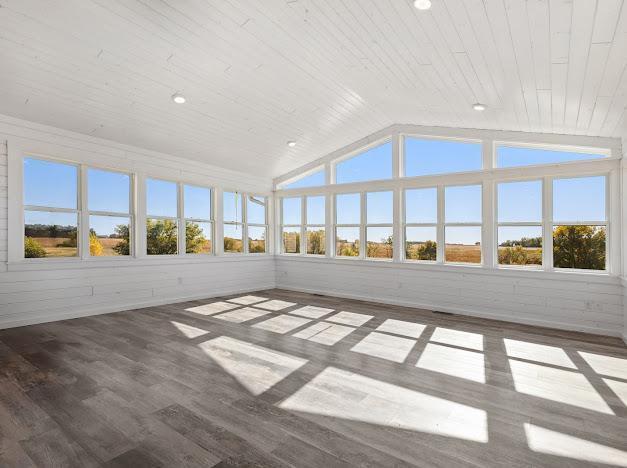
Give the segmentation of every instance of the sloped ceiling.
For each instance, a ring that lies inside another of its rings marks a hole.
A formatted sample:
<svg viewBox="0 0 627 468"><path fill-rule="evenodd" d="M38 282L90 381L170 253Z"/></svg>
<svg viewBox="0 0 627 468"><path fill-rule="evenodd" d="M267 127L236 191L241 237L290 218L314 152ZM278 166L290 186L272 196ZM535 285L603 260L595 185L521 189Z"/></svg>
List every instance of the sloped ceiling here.
<svg viewBox="0 0 627 468"><path fill-rule="evenodd" d="M627 135L627 7L622 0L434 0L431 11L420 12L407 0L0 0L0 113L255 174L275 177L394 123L623 137ZM170 98L175 91L184 94L189 102L177 106ZM489 108L481 114L471 109L474 102L484 102ZM297 147L288 148L287 140L297 140Z"/></svg>

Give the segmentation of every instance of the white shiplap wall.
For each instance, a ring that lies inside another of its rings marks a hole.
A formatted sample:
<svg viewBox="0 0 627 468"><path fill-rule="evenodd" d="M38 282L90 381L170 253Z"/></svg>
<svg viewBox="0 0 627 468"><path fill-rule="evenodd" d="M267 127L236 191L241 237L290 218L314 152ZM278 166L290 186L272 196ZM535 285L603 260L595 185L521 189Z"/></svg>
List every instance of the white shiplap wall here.
<svg viewBox="0 0 627 468"><path fill-rule="evenodd" d="M541 272L487 271L472 267L428 268L418 269L411 265L385 264L371 261L320 259L277 256L277 287L282 288L435 310L564 329L619 336L623 333L623 289L619 277L575 275L561 273L549 274Z"/></svg>
<svg viewBox="0 0 627 468"><path fill-rule="evenodd" d="M186 300L275 287L274 260L272 256L257 256L253 257L231 256L205 258L123 259L96 261L17 264L7 263L7 145L16 139L43 154L53 150L55 155L64 154L71 160L77 157L99 160L101 165L134 171L141 171L170 178L226 188L266 192L271 189L271 181L184 160L172 156L139 149L0 115L0 328L9 327Z"/></svg>

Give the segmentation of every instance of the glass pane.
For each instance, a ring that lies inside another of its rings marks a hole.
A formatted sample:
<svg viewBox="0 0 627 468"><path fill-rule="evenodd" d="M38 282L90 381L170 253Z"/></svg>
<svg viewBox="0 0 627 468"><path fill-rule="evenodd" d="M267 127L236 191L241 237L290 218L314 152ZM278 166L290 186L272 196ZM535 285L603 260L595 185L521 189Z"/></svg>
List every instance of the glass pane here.
<svg viewBox="0 0 627 468"><path fill-rule="evenodd" d="M224 230L224 235L223 240L225 253L239 253L243 252L243 238L242 225L223 224Z"/></svg>
<svg viewBox="0 0 627 468"><path fill-rule="evenodd" d="M302 219L301 216L301 200L300 196L295 198L285 198L282 200L283 224L288 225L290 224L297 225L301 224Z"/></svg>
<svg viewBox="0 0 627 468"><path fill-rule="evenodd" d="M25 211L24 215L25 229L24 233L25 237L25 248L24 253L26 258L57 257L74 257L78 255L77 238L77 213L71 213L45 212L39 211Z"/></svg>
<svg viewBox="0 0 627 468"><path fill-rule="evenodd" d="M407 260L436 261L437 253L437 227L406 227L405 256Z"/></svg>
<svg viewBox="0 0 627 468"><path fill-rule="evenodd" d="M249 196L247 200L247 219L248 223L257 224L266 224L266 197L260 196Z"/></svg>
<svg viewBox="0 0 627 468"><path fill-rule="evenodd" d="M306 224L315 224L324 225L326 217L325 214L325 196L307 196L306 199L307 206L306 219Z"/></svg>
<svg viewBox="0 0 627 468"><path fill-rule="evenodd" d="M126 217L100 216L93 215L89 217L90 235L89 251L91 256L125 256L130 255L130 218Z"/></svg>
<svg viewBox="0 0 627 468"><path fill-rule="evenodd" d="M146 179L146 192L147 214L150 216L160 216L177 217L177 184L173 182L165 181L154 179Z"/></svg>
<svg viewBox="0 0 627 468"><path fill-rule="evenodd" d="M283 242L283 253L300 253L300 228L283 228L282 238Z"/></svg>
<svg viewBox="0 0 627 468"><path fill-rule="evenodd" d="M408 137L404 138L405 151L405 176L409 177L436 174L482 170L482 147L480 143L470 143L440 140L422 139Z"/></svg>
<svg viewBox="0 0 627 468"><path fill-rule="evenodd" d="M368 150L359 154L336 165L336 183L340 184L345 183L392 178L392 144L389 142Z"/></svg>
<svg viewBox="0 0 627 468"><path fill-rule="evenodd" d="M482 206L481 185L471 185L469 186L453 186L445 188L445 222L450 223L469 223L473 222L482 223Z"/></svg>
<svg viewBox="0 0 627 468"><path fill-rule="evenodd" d="M445 261L455 263L481 263L481 226L447 226L445 229Z"/></svg>
<svg viewBox="0 0 627 468"><path fill-rule="evenodd" d="M325 245L326 232L324 228L318 228L314 227L312 228L308 228L306 232L306 237L307 249L306 253L310 255L325 255L326 250Z"/></svg>
<svg viewBox="0 0 627 468"><path fill-rule="evenodd" d="M266 253L266 228L257 226L248 226L248 253Z"/></svg>
<svg viewBox="0 0 627 468"><path fill-rule="evenodd" d="M203 187L188 185L184 185L184 217L190 219L212 220L212 215L211 189Z"/></svg>
<svg viewBox="0 0 627 468"><path fill-rule="evenodd" d="M367 224L385 224L393 222L393 192L388 191L386 192L368 192L366 195Z"/></svg>
<svg viewBox="0 0 627 468"><path fill-rule="evenodd" d="M233 222L242 223L242 198L240 194L235 192L223 192L223 220L226 222Z"/></svg>
<svg viewBox="0 0 627 468"><path fill-rule="evenodd" d="M502 226L498 228L498 263L505 265L542 265L542 226Z"/></svg>
<svg viewBox="0 0 627 468"><path fill-rule="evenodd" d="M24 205L43 206L58 208L77 209L77 194L78 172L76 166L29 158L24 158L24 171L23 175L24 181Z"/></svg>
<svg viewBox="0 0 627 468"><path fill-rule="evenodd" d="M130 191L130 175L122 173L93 169L88 169L87 173L88 177L88 206L90 211L101 211L121 213L129 213Z"/></svg>
<svg viewBox="0 0 627 468"><path fill-rule="evenodd" d="M405 209L406 223L437 223L437 188L428 188L426 189L413 189L405 191Z"/></svg>
<svg viewBox="0 0 627 468"><path fill-rule="evenodd" d="M515 167L531 165L556 163L594 159L598 159L606 157L604 154L582 153L564 151L560 151L532 148L505 146L498 146L496 151L497 153L497 167Z"/></svg>
<svg viewBox="0 0 627 468"><path fill-rule="evenodd" d="M325 185L325 174L324 170L320 170L311 174L298 179L293 182L286 185L280 185L279 188L284 189L303 188L308 187L321 186Z"/></svg>
<svg viewBox="0 0 627 468"><path fill-rule="evenodd" d="M204 222L186 221L186 253L191 254L210 254L212 251L212 226L210 222Z"/></svg>
<svg viewBox="0 0 627 468"><path fill-rule="evenodd" d="M498 222L542 222L542 181L537 181L530 181L503 183L498 183Z"/></svg>
<svg viewBox="0 0 627 468"><path fill-rule="evenodd" d="M176 220L150 219L146 219L147 239L147 255L171 255L179 253L177 244L178 236L178 226Z"/></svg>
<svg viewBox="0 0 627 468"><path fill-rule="evenodd" d="M360 193L354 194L342 194L336 195L336 224L360 224L361 220Z"/></svg>
<svg viewBox="0 0 627 468"><path fill-rule="evenodd" d="M354 257L359 256L359 243L360 229L357 227L340 227L336 229L336 256L343 256Z"/></svg>
<svg viewBox="0 0 627 468"><path fill-rule="evenodd" d="M366 256L369 258L378 258L391 259L393 256L393 234L392 227L368 227L366 231L367 245Z"/></svg>
<svg viewBox="0 0 627 468"><path fill-rule="evenodd" d="M559 268L571 268L582 269L605 270L606 256L606 230L604 226L568 225L554 227L553 234L553 251L554 267Z"/></svg>
<svg viewBox="0 0 627 468"><path fill-rule="evenodd" d="M605 205L606 195L606 191L605 187L606 181L606 176L598 176L594 177L589 177L565 179L555 179L553 182L553 219L555 223L559 223L573 221L605 221L606 217L606 209Z"/></svg>

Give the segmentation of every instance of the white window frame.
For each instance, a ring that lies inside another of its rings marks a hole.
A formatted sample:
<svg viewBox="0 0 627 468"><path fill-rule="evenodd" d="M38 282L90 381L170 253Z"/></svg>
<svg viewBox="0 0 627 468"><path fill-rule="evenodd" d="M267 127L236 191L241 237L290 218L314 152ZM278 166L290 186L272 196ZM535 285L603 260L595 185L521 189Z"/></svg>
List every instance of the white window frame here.
<svg viewBox="0 0 627 468"><path fill-rule="evenodd" d="M144 180L144 192L146 197L145 210L145 216L144 237L143 241L145 250L143 252L147 258L159 258L178 257L183 255L185 251L185 229L181 222L182 216L182 202L181 186L180 182L160 177L147 176ZM148 219L163 220L170 220L176 222L177 230L177 252L173 254L148 254L147 237L146 227ZM177 192L176 193L177 213L176 217L151 215L148 211L148 196L147 183L149 179L154 180L171 183L175 184Z"/></svg>
<svg viewBox="0 0 627 468"><path fill-rule="evenodd" d="M301 235L304 242L303 243L302 255L313 257L323 257L327 256L327 230L326 226L327 212L326 208L327 202L327 195L307 195L302 197L303 199L301 212L302 212L303 229ZM325 220L324 224L308 224L308 209L307 200L311 197L323 197L325 208ZM307 233L310 228L317 228L318 230L322 229L324 232L325 240L324 244L325 252L324 254L308 254L308 242Z"/></svg>
<svg viewBox="0 0 627 468"><path fill-rule="evenodd" d="M269 241L269 230L268 215L269 197L247 192L245 194L246 203L244 203L245 207L243 213L245 240L244 253L251 255L268 255L271 243ZM249 227L261 227L265 229L266 236L265 239L265 252L255 252L251 253L249 244L250 240L248 235ZM248 206L249 198L263 198L264 202L264 224L250 223L248 219Z"/></svg>
<svg viewBox="0 0 627 468"><path fill-rule="evenodd" d="M178 187L179 201L180 207L179 212L181 216L180 221L182 229L179 227L179 236L182 230L183 249L179 253L183 255L199 256L197 255L206 256L215 255L216 249L215 241L214 208L214 204L215 190L211 187L195 184L183 182L179 182ZM186 217L185 210L185 186L187 186L209 190L210 197L209 204L209 211L210 209L209 219ZM199 253L187 253L186 236L186 230L187 222L205 223L209 223L210 227L211 245L211 252L207 253L197 252Z"/></svg>
<svg viewBox="0 0 627 468"><path fill-rule="evenodd" d="M87 246L87 256L89 256L89 225L85 223L84 206L86 206L85 179L85 168L83 164L27 153L20 159L21 171L21 191L23 197L24 189L24 174L23 169L25 159L31 159L43 161L50 163L76 167L76 209L52 207L41 205L28 205L22 204L21 209L21 249L20 260L26 262L56 262L72 260L79 260L85 258L85 246ZM24 255L25 221L25 211L53 212L54 213L75 213L77 222L77 255L73 256L63 257L27 258ZM85 244L83 231L87 231L87 241ZM83 229L82 226L87 226L87 229Z"/></svg>
<svg viewBox="0 0 627 468"><path fill-rule="evenodd" d="M402 190L402 233L403 239L401 256L402 254L402 260L411 263L437 264L441 264L443 259L439 248L440 243L441 219L440 213L441 209L440 204L441 186L433 186L429 187L407 187ZM429 190L434 188L436 191L436 223L407 223L407 191L416 190ZM412 227L427 228L435 228L436 234L436 260L420 260L408 259L406 255L407 229Z"/></svg>
<svg viewBox="0 0 627 468"><path fill-rule="evenodd" d="M305 211L306 209L304 196L287 196L279 198L280 213L279 214L280 249L279 250L280 254L290 256L297 256L304 255L304 251L303 248L305 244L303 237L303 228L305 220ZM298 199L300 204L300 224L284 224L284 207L283 203L284 199ZM299 252L286 252L283 234L284 228L292 228L300 233L299 241Z"/></svg>
<svg viewBox="0 0 627 468"><path fill-rule="evenodd" d="M82 219L82 225L87 226L80 235L80 243L88 247L83 250L81 258L98 259L105 259L130 258L135 256L135 208L134 204L135 182L135 178L133 174L125 171L112 169L106 169L95 166L82 164L81 169L80 186L81 198L85 207L84 214L84 219ZM125 213L110 211L93 211L89 210L89 202L88 198L89 192L89 180L88 173L89 169L92 169L104 172L110 172L129 176L129 212ZM129 219L129 255L119 256L92 256L89 249L90 241L89 237L91 228L90 217L93 216L125 217Z"/></svg>
<svg viewBox="0 0 627 468"><path fill-rule="evenodd" d="M545 195L545 186L547 178L535 177L535 178L504 180L499 180L495 182L494 209L494 232L493 255L495 267L505 269L528 270L541 270L545 269L546 258L545 237L545 230L546 206L544 201ZM500 200L498 194L498 186L501 184L516 183L519 182L540 182L541 192L541 221L501 222L498 219L498 209ZM498 260L498 252L499 246L498 231L499 227L540 227L542 239L542 265L514 265L500 264ZM551 254L552 252L552 243L551 245Z"/></svg>

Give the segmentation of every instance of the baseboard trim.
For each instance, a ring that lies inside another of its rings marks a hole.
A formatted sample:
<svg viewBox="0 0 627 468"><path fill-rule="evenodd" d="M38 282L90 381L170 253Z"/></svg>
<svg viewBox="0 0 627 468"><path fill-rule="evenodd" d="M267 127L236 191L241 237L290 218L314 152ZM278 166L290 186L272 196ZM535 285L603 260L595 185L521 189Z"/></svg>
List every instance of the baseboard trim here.
<svg viewBox="0 0 627 468"><path fill-rule="evenodd" d="M158 298L144 300L127 304L112 306L102 305L74 310L70 312L66 311L68 309L59 309L57 313L49 311L45 313L21 314L20 319L8 320L4 320L0 316L0 329L5 329L78 318L144 308L194 300L208 299L223 296L235 294L243 294L258 291L270 290L276 288L273 286L263 286L254 288L238 288L218 291L210 293L186 295L182 296Z"/></svg>
<svg viewBox="0 0 627 468"><path fill-rule="evenodd" d="M417 309L434 310L481 318L497 320L514 323L537 326L561 330L581 332L604 336L609 336L621 338L627 343L627 336L616 330L579 326L567 323L534 319L528 319L488 313L472 309L457 307L443 306L433 303L419 303L411 301L398 300L394 299L384 299L372 296L355 294L349 294L341 292L281 285L277 285L276 289L283 289L291 291L300 292L365 301L383 304L403 306Z"/></svg>

